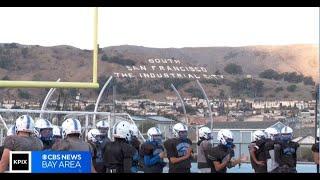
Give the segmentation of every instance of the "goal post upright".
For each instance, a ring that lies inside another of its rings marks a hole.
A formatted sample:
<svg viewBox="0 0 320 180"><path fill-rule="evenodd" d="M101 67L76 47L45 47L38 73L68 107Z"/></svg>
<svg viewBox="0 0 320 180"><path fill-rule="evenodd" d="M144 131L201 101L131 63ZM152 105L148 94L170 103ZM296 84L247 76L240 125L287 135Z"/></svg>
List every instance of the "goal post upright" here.
<svg viewBox="0 0 320 180"><path fill-rule="evenodd" d="M95 88L93 89L99 88L99 83L97 82L98 52L98 7L95 7L94 12L94 19L93 23L94 27L93 38L93 63L92 82L66 82L46 81L18 81L4 80L0 80L0 88Z"/></svg>

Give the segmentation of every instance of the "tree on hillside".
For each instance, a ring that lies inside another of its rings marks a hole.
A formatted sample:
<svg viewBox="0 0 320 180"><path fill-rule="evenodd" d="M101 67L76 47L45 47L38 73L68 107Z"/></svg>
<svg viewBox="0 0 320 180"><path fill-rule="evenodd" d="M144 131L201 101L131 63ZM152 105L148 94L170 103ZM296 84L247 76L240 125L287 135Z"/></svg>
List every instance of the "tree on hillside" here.
<svg viewBox="0 0 320 180"><path fill-rule="evenodd" d="M251 79L236 79L236 81L230 83L231 90L233 95L238 96L242 95L246 95L250 97L262 97L263 95L263 88L264 84L262 81Z"/></svg>
<svg viewBox="0 0 320 180"><path fill-rule="evenodd" d="M4 80L10 80L9 76L7 75L6 75L1 79Z"/></svg>
<svg viewBox="0 0 320 180"><path fill-rule="evenodd" d="M108 61L109 59L109 57L105 54L103 54L101 58L102 61Z"/></svg>
<svg viewBox="0 0 320 180"><path fill-rule="evenodd" d="M28 91L26 91L18 89L18 96L23 99L30 99L31 96Z"/></svg>
<svg viewBox="0 0 320 180"><path fill-rule="evenodd" d="M312 77L308 76L306 77L304 77L303 81L305 85L315 85L315 82L314 82Z"/></svg>
<svg viewBox="0 0 320 180"><path fill-rule="evenodd" d="M219 92L219 96L217 96L221 99L225 99L226 97L224 90L220 89Z"/></svg>
<svg viewBox="0 0 320 180"><path fill-rule="evenodd" d="M204 97L200 89L199 88L191 87L190 88L183 90L186 92L191 94L193 98L194 97L195 97L203 99Z"/></svg>
<svg viewBox="0 0 320 180"><path fill-rule="evenodd" d="M283 89L282 87L277 87L275 90L276 94L277 93L284 90Z"/></svg>
<svg viewBox="0 0 320 180"><path fill-rule="evenodd" d="M287 86L287 91L291 92L295 92L297 88L297 86L295 85L291 85Z"/></svg>
<svg viewBox="0 0 320 180"><path fill-rule="evenodd" d="M243 72L242 67L234 63L231 63L229 64L224 67L224 71L230 74L234 75L238 74L242 74Z"/></svg>
<svg viewBox="0 0 320 180"><path fill-rule="evenodd" d="M298 75L296 72L290 72L292 73L285 72L284 74L283 72L283 77L285 81L292 83L299 83L303 81L304 76L301 74Z"/></svg>
<svg viewBox="0 0 320 180"><path fill-rule="evenodd" d="M279 77L279 73L272 69L268 69L264 71L259 74L260 79L261 78L270 79L278 79Z"/></svg>

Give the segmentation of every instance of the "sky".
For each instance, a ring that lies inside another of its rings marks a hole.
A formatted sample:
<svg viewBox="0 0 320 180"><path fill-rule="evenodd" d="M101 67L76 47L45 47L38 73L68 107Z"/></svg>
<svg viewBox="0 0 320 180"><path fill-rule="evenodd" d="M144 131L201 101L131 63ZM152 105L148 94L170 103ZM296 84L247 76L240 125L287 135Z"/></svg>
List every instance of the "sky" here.
<svg viewBox="0 0 320 180"><path fill-rule="evenodd" d="M225 8L219 7L128 7L99 7L99 29L98 42L100 47L104 47L122 45L135 45L148 47L165 48L235 46L260 45L310 44L319 44L319 8L313 7L262 7L258 8L254 7L227 7ZM69 45L84 49L92 49L93 45L93 18L94 8L90 7L34 7L0 7L0 43L9 43L14 42L22 44L47 46L64 45Z"/></svg>

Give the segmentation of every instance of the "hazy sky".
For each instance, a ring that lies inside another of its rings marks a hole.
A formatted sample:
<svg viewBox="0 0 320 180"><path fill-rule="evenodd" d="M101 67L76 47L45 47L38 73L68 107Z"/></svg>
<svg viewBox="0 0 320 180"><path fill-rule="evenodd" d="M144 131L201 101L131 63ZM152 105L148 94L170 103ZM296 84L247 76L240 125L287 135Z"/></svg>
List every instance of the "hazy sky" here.
<svg viewBox="0 0 320 180"><path fill-rule="evenodd" d="M278 7L268 8L228 8L210 7L206 8L186 7L177 8L173 7L145 7L141 8L131 7L113 7L105 8L99 8L99 41L100 47L120 45L134 45L163 48L176 47L231 46L260 45L262 44L269 45L292 44L308 43L319 44L319 8L282 8ZM26 7L16 8L0 7L0 43L7 43L14 42L25 44L48 46L61 45L70 45L84 49L92 49L93 45L93 8L80 7L68 8L59 7L41 8L43 7L31 8Z"/></svg>

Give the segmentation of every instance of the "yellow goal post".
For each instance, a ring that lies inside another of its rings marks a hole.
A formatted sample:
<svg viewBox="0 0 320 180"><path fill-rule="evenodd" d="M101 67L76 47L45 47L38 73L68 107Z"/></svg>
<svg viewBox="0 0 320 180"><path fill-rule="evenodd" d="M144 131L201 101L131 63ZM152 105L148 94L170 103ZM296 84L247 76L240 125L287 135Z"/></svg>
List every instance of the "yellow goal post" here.
<svg viewBox="0 0 320 180"><path fill-rule="evenodd" d="M46 81L18 81L4 80L0 80L0 88L99 88L99 84L97 81L97 76L98 56L98 9L99 8L95 7L94 12L94 25L93 52L93 81L91 82L66 82Z"/></svg>

